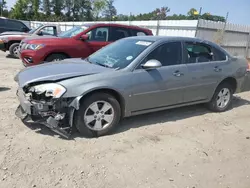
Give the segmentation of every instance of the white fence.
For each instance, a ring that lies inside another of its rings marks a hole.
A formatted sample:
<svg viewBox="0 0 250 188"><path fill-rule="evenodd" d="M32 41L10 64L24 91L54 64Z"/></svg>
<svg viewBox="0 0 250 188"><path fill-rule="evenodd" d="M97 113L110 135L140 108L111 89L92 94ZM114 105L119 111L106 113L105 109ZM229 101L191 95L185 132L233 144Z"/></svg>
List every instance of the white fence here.
<svg viewBox="0 0 250 188"><path fill-rule="evenodd" d="M112 23L117 23L121 24L134 25L151 29L154 35L167 36L176 36L197 37L201 38L215 42L219 44L231 53L235 55L244 56L250 58L250 52L249 48L250 42L250 26L239 25L235 24L228 23L216 22L204 20L160 20L158 21L113 21ZM59 25L62 31L68 30L74 26L83 24L88 23L94 23L92 22L45 22L31 21L28 25L27 21L26 24L33 28L41 24L47 24L51 23ZM107 22L93 22L96 23L111 23L106 21Z"/></svg>

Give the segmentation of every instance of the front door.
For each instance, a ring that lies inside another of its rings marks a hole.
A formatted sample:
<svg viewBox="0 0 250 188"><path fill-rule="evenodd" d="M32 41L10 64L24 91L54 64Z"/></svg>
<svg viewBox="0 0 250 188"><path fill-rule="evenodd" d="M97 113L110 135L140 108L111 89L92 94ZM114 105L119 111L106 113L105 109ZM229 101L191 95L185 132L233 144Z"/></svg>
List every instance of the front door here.
<svg viewBox="0 0 250 188"><path fill-rule="evenodd" d="M152 70L146 70L142 69L140 65L138 67L133 73L132 83L134 92L131 97L130 104L131 108L132 107L131 111L134 112L143 110L152 109L170 106L182 103L183 101L183 93L186 83L187 68L186 65L182 64L182 50L180 42L169 42L159 46L154 50L143 60L142 64L146 62L151 59L156 59L162 63L162 67Z"/></svg>
<svg viewBox="0 0 250 188"><path fill-rule="evenodd" d="M101 27L97 27L93 29L86 33L89 37L89 39L83 42L86 42L87 46L91 48L93 54L96 51L109 44L110 42L109 40L110 30L109 26L103 26Z"/></svg>

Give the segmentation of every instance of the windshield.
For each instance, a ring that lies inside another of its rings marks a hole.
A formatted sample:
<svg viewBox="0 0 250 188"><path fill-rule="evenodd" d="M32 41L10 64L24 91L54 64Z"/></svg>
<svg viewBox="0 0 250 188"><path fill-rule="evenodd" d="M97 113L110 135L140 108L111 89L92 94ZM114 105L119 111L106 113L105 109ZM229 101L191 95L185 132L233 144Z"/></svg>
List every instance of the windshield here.
<svg viewBox="0 0 250 188"><path fill-rule="evenodd" d="M154 42L136 39L130 39L126 38L126 39L119 40L115 42L96 52L87 58L87 60L91 63L99 64L99 65L111 68L117 69L121 69L126 67L139 55Z"/></svg>
<svg viewBox="0 0 250 188"><path fill-rule="evenodd" d="M87 29L89 27L83 26L76 26L72 28L59 34L58 37L65 38L70 38L75 36Z"/></svg>
<svg viewBox="0 0 250 188"><path fill-rule="evenodd" d="M42 27L42 25L39 25L39 26L33 29L28 32L29 34L33 34L38 28Z"/></svg>

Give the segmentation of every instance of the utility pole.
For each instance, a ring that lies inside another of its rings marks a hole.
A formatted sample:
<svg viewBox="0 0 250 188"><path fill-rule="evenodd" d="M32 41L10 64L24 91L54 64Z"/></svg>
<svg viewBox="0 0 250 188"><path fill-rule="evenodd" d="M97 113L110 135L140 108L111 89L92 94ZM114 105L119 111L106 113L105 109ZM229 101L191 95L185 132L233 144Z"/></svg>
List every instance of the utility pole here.
<svg viewBox="0 0 250 188"><path fill-rule="evenodd" d="M195 37L197 37L198 30L201 16L202 12L202 7L200 7L199 12L197 23L195 34Z"/></svg>
<svg viewBox="0 0 250 188"><path fill-rule="evenodd" d="M224 36L225 32L228 19L229 15L229 12L227 12L225 21L222 32L222 37L221 42L223 45L224 41Z"/></svg>

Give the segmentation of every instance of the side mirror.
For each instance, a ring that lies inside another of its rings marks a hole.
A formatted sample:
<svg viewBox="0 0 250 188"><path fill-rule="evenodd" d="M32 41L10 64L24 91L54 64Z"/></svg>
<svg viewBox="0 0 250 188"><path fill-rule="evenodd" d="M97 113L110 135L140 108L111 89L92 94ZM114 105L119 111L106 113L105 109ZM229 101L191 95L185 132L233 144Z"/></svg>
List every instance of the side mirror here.
<svg viewBox="0 0 250 188"><path fill-rule="evenodd" d="M37 34L38 36L42 36L43 35L42 31L38 31Z"/></svg>
<svg viewBox="0 0 250 188"><path fill-rule="evenodd" d="M84 34L79 38L82 40L88 40L89 38L89 36L85 34Z"/></svg>
<svg viewBox="0 0 250 188"><path fill-rule="evenodd" d="M146 70L149 70L156 69L162 66L162 65L158 60L152 59L148 61L144 64L140 66L142 67L142 68Z"/></svg>

